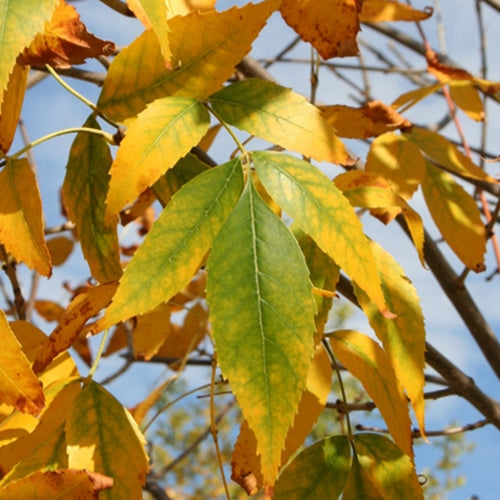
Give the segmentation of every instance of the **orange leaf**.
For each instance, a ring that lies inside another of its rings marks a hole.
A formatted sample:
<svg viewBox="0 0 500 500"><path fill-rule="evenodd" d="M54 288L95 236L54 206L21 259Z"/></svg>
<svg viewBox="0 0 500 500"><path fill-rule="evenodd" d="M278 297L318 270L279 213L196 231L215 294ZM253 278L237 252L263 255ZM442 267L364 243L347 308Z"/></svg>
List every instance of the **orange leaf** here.
<svg viewBox="0 0 500 500"><path fill-rule="evenodd" d="M45 24L45 31L37 35L29 47L21 53L20 60L25 64L39 67L48 64L56 68L68 68L75 64L82 64L87 58L113 54L115 49L113 42L101 40L88 32L85 26L80 20L79 15L75 8L62 0L54 12L51 21Z"/></svg>
<svg viewBox="0 0 500 500"><path fill-rule="evenodd" d="M16 64L13 69L8 82L7 88L3 95L3 99L0 110L0 151L7 153L10 147L14 137L18 122L26 88L29 71L28 67Z"/></svg>
<svg viewBox="0 0 500 500"><path fill-rule="evenodd" d="M49 322L54 321L58 321L64 312L64 308L57 303L53 301L47 300L36 300L35 303L35 308L38 314L45 320Z"/></svg>
<svg viewBox="0 0 500 500"><path fill-rule="evenodd" d="M361 108L353 108L348 106L340 105L324 106L320 108L323 117L329 124L333 126L338 136L349 138L365 138L373 136L377 136L387 132L399 129L402 130L411 127L411 123L399 114L391 107L380 101L375 100L370 102Z"/></svg>
<svg viewBox="0 0 500 500"><path fill-rule="evenodd" d="M374 22L401 21L421 21L429 18L433 14L433 9L428 7L423 10L423 11L415 9L410 6L395 1L387 0L364 0L359 18L361 22L365 23Z"/></svg>
<svg viewBox="0 0 500 500"><path fill-rule="evenodd" d="M66 237L58 236L51 239L47 241L47 245L49 252L51 256L52 263L55 267L63 264L72 252L74 244L74 241Z"/></svg>
<svg viewBox="0 0 500 500"><path fill-rule="evenodd" d="M170 308L164 303L158 306L153 310L136 318L136 325L133 331L133 344L135 357L139 359L149 360L158 350L168 336L170 329Z"/></svg>
<svg viewBox="0 0 500 500"><path fill-rule="evenodd" d="M22 262L32 269L45 276L50 276L51 272L50 255L45 244L41 200L39 191L35 176L26 158L8 161L6 166L0 172L0 241L18 262Z"/></svg>
<svg viewBox="0 0 500 500"><path fill-rule="evenodd" d="M3 311L0 311L0 401L15 407L21 411L36 415L44 408L44 398L40 381L30 368L28 360L23 351L20 344L9 325Z"/></svg>
<svg viewBox="0 0 500 500"><path fill-rule="evenodd" d="M108 283L91 289L75 297L60 320L59 324L42 345L33 365L33 369L37 374L41 371L60 353L69 348L82 330L84 325L88 319L94 316L109 303L117 287L117 283Z"/></svg>
<svg viewBox="0 0 500 500"><path fill-rule="evenodd" d="M439 62L437 54L432 50L427 50L425 55L428 67L428 71L432 74L441 82L445 83L451 80L472 80L472 75L466 71L462 69L458 68L454 68L448 65Z"/></svg>
<svg viewBox="0 0 500 500"><path fill-rule="evenodd" d="M304 41L310 42L323 58L354 56L358 54L356 39L357 34L360 29L358 15L361 8L362 1L358 0L283 0L280 9L282 15L287 24L293 28Z"/></svg>

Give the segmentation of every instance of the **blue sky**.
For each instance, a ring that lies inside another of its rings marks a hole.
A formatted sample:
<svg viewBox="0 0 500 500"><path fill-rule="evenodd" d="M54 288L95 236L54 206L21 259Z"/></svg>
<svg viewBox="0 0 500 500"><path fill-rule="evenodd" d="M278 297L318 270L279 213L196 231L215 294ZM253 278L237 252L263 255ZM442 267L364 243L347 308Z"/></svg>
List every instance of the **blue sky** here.
<svg viewBox="0 0 500 500"><path fill-rule="evenodd" d="M419 265L415 252L406 238L395 226L384 227L377 221L364 218L366 231L396 257L414 283L421 298L427 326L428 338L436 347L441 348L488 393L494 396L500 393L499 382L482 360L479 350L470 338L460 319L427 271ZM49 77L30 91L22 114L31 140L59 129L82 125L89 113L88 109L61 88ZM500 433L490 426L468 434L468 439L477 444L475 451L463 458L460 471L468 476L466 486L449 496L450 500L467 499L474 494L483 500L500 500L497 472L500 461ZM472 73L479 72L478 39L474 1L440 0L445 28L446 43L450 56ZM34 151L43 198L47 227L63 222L59 211L59 191L69 150L73 137L65 136L37 147ZM113 13L96 0L75 2L90 31L104 39L111 39L121 46L128 43L143 30L137 21L125 19ZM480 418L475 410L458 398L453 397L428 405L427 421L429 429L439 429L453 420L458 425L470 424ZM497 293L500 276L487 283L484 274L469 277L467 284L495 331L500 330L500 311ZM117 383L112 388L125 404L136 404L163 370L156 366L149 368L142 364L134 367L127 380L134 380L126 390ZM76 285L87 272L79 253L75 251L69 262L49 281L43 280L41 291L42 296L63 300L67 298L61 284L65 279ZM254 57L273 57L294 35L276 14L254 45ZM309 68L288 64L280 64L271 70L280 83L305 95L309 94ZM349 89L325 70L320 74L319 101L327 103L355 104L348 96ZM378 75L372 79L373 97L389 103L400 93L410 90L408 83L399 77ZM497 19L485 5L486 30L489 50L489 79L500 80L500 67L495 47L500 47ZM440 119L446 110L438 99L430 98L405 115L417 123ZM490 120L487 149L499 154L498 135L500 116L497 106L490 105ZM437 459L431 444L418 448L417 466L423 469ZM72 79L67 81L95 103L99 89ZM365 27L359 37L385 49L388 40ZM435 19L422 24L433 48L440 49ZM461 116L467 136L474 144L479 136L480 126ZM212 153L217 160L224 161L234 147L220 140ZM368 333L369 327L360 315L356 315L348 326ZM302 43L291 54L294 58L310 57L310 48ZM426 67L423 58L404 51L405 56L419 68ZM360 157L366 153L366 146L349 141L349 145ZM235 4L243 5L243 1L220 0L218 4L220 11ZM412 205L418 210L423 209L423 201L417 196ZM492 175L498 174L500 164L493 164L488 168ZM461 268L456 258L447 252L455 269ZM424 8L430 1L414 1L416 7ZM457 137L452 127L448 126L445 132L451 137ZM493 270L496 265L489 254L488 269ZM345 71L349 77L359 80L359 74ZM99 63L91 62L88 67L99 70ZM351 57L338 63L356 62ZM419 37L412 26L411 35ZM20 145L19 137L13 149ZM432 229L432 222L426 219Z"/></svg>

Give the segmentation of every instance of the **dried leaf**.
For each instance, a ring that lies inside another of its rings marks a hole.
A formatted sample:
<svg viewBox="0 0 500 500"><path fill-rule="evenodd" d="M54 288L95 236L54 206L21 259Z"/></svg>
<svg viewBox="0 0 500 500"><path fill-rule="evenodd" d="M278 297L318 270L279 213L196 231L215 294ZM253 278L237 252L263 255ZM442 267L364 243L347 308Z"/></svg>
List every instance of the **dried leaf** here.
<svg viewBox="0 0 500 500"><path fill-rule="evenodd" d="M340 137L353 138L366 138L379 135L396 130L403 130L411 127L411 123L395 111L393 107L388 106L380 101L372 101L360 108L354 108L342 105L322 106L320 108L323 117L335 130Z"/></svg>
<svg viewBox="0 0 500 500"><path fill-rule="evenodd" d="M38 67L42 67L46 64L56 68L68 68L75 64L82 64L88 58L111 54L116 50L113 42L101 40L88 32L85 26L80 20L79 15L75 8L62 0L54 12L51 21L46 23L43 33L37 34L30 46L22 52L20 59L24 64Z"/></svg>

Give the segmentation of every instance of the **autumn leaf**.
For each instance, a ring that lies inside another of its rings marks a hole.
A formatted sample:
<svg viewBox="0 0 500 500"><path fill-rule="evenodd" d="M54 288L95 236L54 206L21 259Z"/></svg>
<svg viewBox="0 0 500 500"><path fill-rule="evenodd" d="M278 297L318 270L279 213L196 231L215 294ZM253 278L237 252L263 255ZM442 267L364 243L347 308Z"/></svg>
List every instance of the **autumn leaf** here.
<svg viewBox="0 0 500 500"><path fill-rule="evenodd" d="M374 260L366 237L363 233L361 224L348 201L327 177L317 168L306 162L284 154L271 152L254 152L252 156L256 171L265 188L277 202L297 223L301 228L315 240L319 247L333 259L376 302L380 310L387 312Z"/></svg>
<svg viewBox="0 0 500 500"><path fill-rule="evenodd" d="M440 82L440 83L435 84L421 87L411 91L406 92L393 101L391 105L392 107L402 113L430 95L440 90L445 84Z"/></svg>
<svg viewBox="0 0 500 500"><path fill-rule="evenodd" d="M379 174L385 178L393 187L395 192L406 200L410 199L418 188L425 174L425 162L418 148L404 137L393 133L387 133L378 137L373 140L367 156L365 168L367 172Z"/></svg>
<svg viewBox="0 0 500 500"><path fill-rule="evenodd" d="M35 176L26 158L9 160L6 165L0 172L0 243L4 245L7 251L19 262L23 262L30 268L35 270L44 276L50 276L51 272L50 256L45 242L40 193Z"/></svg>
<svg viewBox="0 0 500 500"><path fill-rule="evenodd" d="M372 215L387 224L397 216L402 213L418 254L421 263L425 268L424 251L424 229L422 220L419 214L410 207L403 198L393 191L388 181L384 178L371 172L352 170L339 175L334 180L335 185L342 191L352 205L358 207L369 208Z"/></svg>
<svg viewBox="0 0 500 500"><path fill-rule="evenodd" d="M67 455L65 445L64 423L71 407L80 389L80 383L78 378L72 377L58 380L44 390L47 405L39 418L38 424L30 434L25 433L16 440L1 448L0 449L0 471L4 477L0 483L0 487L34 472L67 467Z"/></svg>
<svg viewBox="0 0 500 500"><path fill-rule="evenodd" d="M357 34L360 29L358 15L363 2L358 0L283 0L280 9L282 15L287 24L293 28L304 41L311 43L323 59L338 57L354 56L358 54L356 39Z"/></svg>
<svg viewBox="0 0 500 500"><path fill-rule="evenodd" d="M25 47L29 45L37 33L43 31L45 22L51 18L53 12L60 0L24 0L20 2L16 0L3 0L0 5L0 23L2 27L0 34L0 103L3 103L3 94L6 89L18 55Z"/></svg>
<svg viewBox="0 0 500 500"><path fill-rule="evenodd" d="M165 304L161 304L153 310L141 316L137 317L135 326L133 330L132 343L133 341L134 354L137 359L149 360L158 350L164 342L170 331L170 307Z"/></svg>
<svg viewBox="0 0 500 500"><path fill-rule="evenodd" d="M27 84L29 68L16 63L13 68L8 81L7 88L3 95L3 99L0 109L0 151L7 153L12 143L17 127L23 102Z"/></svg>
<svg viewBox="0 0 500 500"><path fill-rule="evenodd" d="M368 433L362 433L354 435L354 444L357 456L363 472L376 489L378 494L377 498L391 499L402 498L409 500L423 500L423 492L413 465L409 457L402 452L391 440L384 436Z"/></svg>
<svg viewBox="0 0 500 500"><path fill-rule="evenodd" d="M399 21L422 21L427 19L433 14L433 9L428 7L423 10L419 10L414 8L409 5L394 1L386 0L363 0L361 12L359 16L359 20L364 23Z"/></svg>
<svg viewBox="0 0 500 500"><path fill-rule="evenodd" d="M108 499L134 499L142 497L142 486L145 482L148 469L148 458L144 448L145 440L128 411L110 394L95 382L90 382L84 387L76 398L66 421L65 427L69 468L84 469L103 474L114 479L112 490L102 492L99 498Z"/></svg>
<svg viewBox="0 0 500 500"><path fill-rule="evenodd" d="M116 289L116 283L109 283L91 288L87 291L76 296L67 308L60 320L58 325L40 346L40 350L33 364L33 370L37 373L41 372L57 355L70 347L80 333L87 320L94 316L107 305Z"/></svg>
<svg viewBox="0 0 500 500"><path fill-rule="evenodd" d="M134 116L141 112L147 104L158 98L175 95L202 99L217 91L233 72L234 68L249 51L252 43L273 11L279 6L279 0L267 0L255 5L250 3L241 8L233 8L223 12L214 11L201 14L195 11L185 16L179 16L169 20L170 44L174 68L170 70L166 68L155 34L150 31L146 32L125 49L113 60L104 84L97 106L114 120L121 121Z"/></svg>
<svg viewBox="0 0 500 500"><path fill-rule="evenodd" d="M0 343L3 347L0 351L0 401L7 404L15 407L21 411L36 415L40 413L44 406L44 398L41 384L38 378L31 369L28 360L23 352L20 344L9 325L4 313L0 309Z"/></svg>
<svg viewBox="0 0 500 500"><path fill-rule="evenodd" d="M170 169L162 176L158 179L152 187L153 192L163 207L165 207L173 196L182 186L195 177L209 169L207 165L200 160L194 155L189 153L179 160L174 167Z"/></svg>
<svg viewBox="0 0 500 500"><path fill-rule="evenodd" d="M88 471L69 469L63 469L55 471L36 472L26 477L11 483L4 488L0 489L0 500L8 500L14 498L29 498L33 500L53 499L64 500L89 500L96 499L99 492L112 487L112 480L103 476L97 477Z"/></svg>
<svg viewBox="0 0 500 500"><path fill-rule="evenodd" d="M370 480L366 473L363 470L356 454L354 454L344 490L342 494L342 500L379 500L386 497L381 497L379 492Z"/></svg>
<svg viewBox="0 0 500 500"><path fill-rule="evenodd" d="M199 175L182 187L173 197L162 213L127 267L111 305L107 310L103 319L99 322L100 328L105 328L131 317L150 311L159 304L168 300L186 285L195 273L222 225L234 206L241 192L243 181L241 162L237 159Z"/></svg>
<svg viewBox="0 0 500 500"><path fill-rule="evenodd" d="M129 7L141 21L147 29L152 29L157 37L166 68L172 69L172 53L171 53L169 37L170 32L167 20L168 6L171 2L167 2L164 0L127 0Z"/></svg>
<svg viewBox="0 0 500 500"><path fill-rule="evenodd" d="M497 184L497 181L477 166L453 144L444 137L434 132L418 127L412 127L411 131L404 134L404 137L411 141L426 155L428 159L437 165L444 168L454 174L475 180L476 179Z"/></svg>
<svg viewBox="0 0 500 500"><path fill-rule="evenodd" d="M346 436L333 436L320 441L302 451L286 468L275 485L273 497L274 500L297 500L309 497L319 499L338 498L344 488L350 468L351 456L351 450L349 442Z"/></svg>
<svg viewBox="0 0 500 500"><path fill-rule="evenodd" d="M392 131L400 129L402 130L411 127L411 123L396 112L393 108L386 105L380 101L372 101L359 108L354 108L343 105L339 105L323 106L319 107L323 117L335 130L340 137L353 138L366 138L383 134Z"/></svg>
<svg viewBox="0 0 500 500"><path fill-rule="evenodd" d="M483 121L485 116L483 104L478 92L474 86L472 81L460 81L453 81L449 83L450 95L455 104L467 114L472 119L476 121Z"/></svg>
<svg viewBox="0 0 500 500"><path fill-rule="evenodd" d="M422 185L422 190L428 207L433 219L447 243L464 264L470 269L479 273L485 269L484 256L486 249L486 231L479 210L475 201L450 175L428 163L426 173Z"/></svg>
<svg viewBox="0 0 500 500"><path fill-rule="evenodd" d="M106 212L105 219L108 225L121 208L133 200L170 168L198 142L208 128L210 120L208 112L199 100L183 97L167 97L153 102L141 113L128 130L109 172L111 177L106 202Z"/></svg>
<svg viewBox="0 0 500 500"><path fill-rule="evenodd" d="M383 317L364 292L355 286L355 292L359 302L377 336L381 341L397 376L404 388L412 404L421 432L425 436L424 411L425 407L424 396L425 340L426 334L423 314L417 292L410 280L406 277L404 272L391 255L373 241L371 245L375 257L387 304L390 308L399 314L396 318L389 320Z"/></svg>
<svg viewBox="0 0 500 500"><path fill-rule="evenodd" d="M287 435L285 445L281 457L281 463L286 464L290 458L304 442L325 407L327 397L330 392L332 368L326 352L322 346L317 346L315 352L307 378L306 387L302 395L294 422ZM256 493L263 485L260 462L260 457L257 453L257 444L255 436L245 420L241 426L237 441L235 445L231 459L232 472L231 479L238 483L250 495Z"/></svg>
<svg viewBox="0 0 500 500"><path fill-rule="evenodd" d="M47 240L47 247L51 257L52 264L55 266L59 266L63 264L67 259L70 255L73 250L74 244L73 240L63 236L57 236Z"/></svg>
<svg viewBox="0 0 500 500"><path fill-rule="evenodd" d="M80 20L79 15L75 8L61 0L53 13L51 20L45 24L43 32L37 34L33 41L20 55L20 60L24 64L38 67L42 67L46 64L59 69L68 68L75 64L83 64L87 58L97 57L101 55L111 55L116 50L113 42L101 40L88 32L85 26Z"/></svg>
<svg viewBox="0 0 500 500"><path fill-rule="evenodd" d="M62 189L63 200L69 219L75 223L77 235L80 241L83 254L90 268L93 277L102 283L119 279L122 273L116 227L116 222L106 226L104 221L105 205L105 200L109 184L109 169L112 163L111 153L105 140L100 136L91 133L79 132L76 137L71 147L66 168L66 173ZM95 118L90 116L83 126L101 130Z"/></svg>
<svg viewBox="0 0 500 500"><path fill-rule="evenodd" d="M340 330L331 334L330 342L335 355L346 369L361 382L381 413L395 442L409 457L413 457L411 434L411 424L406 397L387 356L380 346L367 336L359 332L351 330Z"/></svg>
<svg viewBox="0 0 500 500"><path fill-rule="evenodd" d="M207 300L210 306L210 316L219 364L224 375L229 381L243 413L257 439L257 452L261 457L262 474L265 485L272 485L275 480L286 435L293 422L305 383L314 349L313 335L315 306L307 268L297 243L286 226L260 198L249 180L239 201L215 240L208 262ZM238 322L234 322L234 311L238 311Z"/></svg>
<svg viewBox="0 0 500 500"><path fill-rule="evenodd" d="M317 108L309 103L301 96L288 89L268 81L257 79L249 79L228 86L210 97L210 102L215 111L228 123L259 137L293 151L296 151L319 161L328 161L341 164L352 164L353 160L349 156L341 141L336 137L335 132L322 118Z"/></svg>

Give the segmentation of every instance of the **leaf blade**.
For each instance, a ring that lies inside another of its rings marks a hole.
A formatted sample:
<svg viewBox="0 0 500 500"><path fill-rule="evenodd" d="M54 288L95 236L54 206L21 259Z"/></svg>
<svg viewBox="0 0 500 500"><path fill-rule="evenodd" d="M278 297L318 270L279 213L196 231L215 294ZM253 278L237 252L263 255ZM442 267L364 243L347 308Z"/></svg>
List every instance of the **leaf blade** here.
<svg viewBox="0 0 500 500"><path fill-rule="evenodd" d="M99 323L103 329L129 317L147 312L160 303L168 300L186 285L196 271L217 233L237 201L243 185L243 177L240 160L236 159L221 166L207 171L186 184L175 194L156 222L125 271L116 294L104 317Z"/></svg>
<svg viewBox="0 0 500 500"><path fill-rule="evenodd" d="M236 83L224 88L210 97L210 102L215 110L224 120L233 125L252 134L319 161L330 161L334 163L346 164L353 163L342 143L337 137L333 128L328 125L317 108L309 103L301 96L272 82L256 79L248 79Z"/></svg>
<svg viewBox="0 0 500 500"><path fill-rule="evenodd" d="M207 295L219 363L223 372L230 382L244 415L257 439L257 451L261 456L264 484L271 485L275 480L286 435L292 423L303 390L314 347L313 339L315 306L307 269L297 243L286 227L257 194L250 181L238 203L214 242L207 266L208 270ZM238 311L238 322L234 318L234 310ZM243 364L241 356L244 351L245 356Z"/></svg>
<svg viewBox="0 0 500 500"><path fill-rule="evenodd" d="M338 189L319 170L308 163L284 154L264 152L253 153L254 165L260 179L269 193L288 214L293 217L305 232L311 235L321 249L326 253L356 281L370 296L377 304L380 310L386 312L386 307L376 270L374 259L365 236L362 231L362 227L351 206Z"/></svg>

